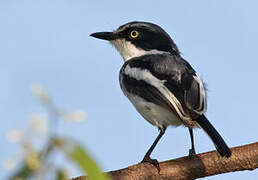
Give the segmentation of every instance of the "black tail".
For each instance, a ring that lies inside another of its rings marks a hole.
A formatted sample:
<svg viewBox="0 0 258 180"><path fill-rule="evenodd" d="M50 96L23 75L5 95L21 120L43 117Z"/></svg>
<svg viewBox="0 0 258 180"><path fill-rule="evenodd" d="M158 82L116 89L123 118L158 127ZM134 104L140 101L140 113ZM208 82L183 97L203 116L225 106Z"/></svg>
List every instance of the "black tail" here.
<svg viewBox="0 0 258 180"><path fill-rule="evenodd" d="M227 158L231 156L231 151L223 139L217 131L204 115L202 115L197 119L196 120L198 123L202 128L209 136L213 142L217 150L222 157L227 157Z"/></svg>

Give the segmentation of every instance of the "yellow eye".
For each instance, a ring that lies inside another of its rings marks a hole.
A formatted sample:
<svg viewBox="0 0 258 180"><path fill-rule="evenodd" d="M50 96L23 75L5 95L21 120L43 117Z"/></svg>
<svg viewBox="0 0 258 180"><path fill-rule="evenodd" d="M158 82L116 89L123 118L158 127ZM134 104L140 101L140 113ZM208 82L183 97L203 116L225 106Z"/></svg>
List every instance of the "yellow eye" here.
<svg viewBox="0 0 258 180"><path fill-rule="evenodd" d="M139 36L139 32L135 30L133 30L133 32L132 30L130 34L131 38L137 38Z"/></svg>

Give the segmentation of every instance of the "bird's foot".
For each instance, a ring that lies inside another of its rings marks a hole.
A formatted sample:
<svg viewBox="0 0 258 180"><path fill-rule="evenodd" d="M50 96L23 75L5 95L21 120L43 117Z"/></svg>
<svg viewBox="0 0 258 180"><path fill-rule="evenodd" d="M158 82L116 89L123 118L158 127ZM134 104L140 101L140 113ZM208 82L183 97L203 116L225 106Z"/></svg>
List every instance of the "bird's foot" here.
<svg viewBox="0 0 258 180"><path fill-rule="evenodd" d="M149 163L153 165L157 168L158 172L160 172L160 168L159 163L156 159L152 159L149 157L144 157L144 159L140 162L143 163Z"/></svg>
<svg viewBox="0 0 258 180"><path fill-rule="evenodd" d="M189 149L189 158L192 159L196 154L195 149Z"/></svg>

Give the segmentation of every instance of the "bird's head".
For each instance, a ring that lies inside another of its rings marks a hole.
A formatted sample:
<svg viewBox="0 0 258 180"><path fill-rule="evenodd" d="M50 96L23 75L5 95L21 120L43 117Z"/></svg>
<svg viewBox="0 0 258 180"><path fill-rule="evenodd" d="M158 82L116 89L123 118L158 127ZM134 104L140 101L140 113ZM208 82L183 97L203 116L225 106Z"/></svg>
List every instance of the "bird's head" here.
<svg viewBox="0 0 258 180"><path fill-rule="evenodd" d="M125 61L130 59L136 57L144 55L148 53L168 52L174 55L180 55L177 47L173 41L167 33L159 26L152 23L146 22L139 22L135 21L131 22L125 24L121 26L116 30L112 32L99 32L91 34L90 36L101 39L110 41L121 54Z"/></svg>

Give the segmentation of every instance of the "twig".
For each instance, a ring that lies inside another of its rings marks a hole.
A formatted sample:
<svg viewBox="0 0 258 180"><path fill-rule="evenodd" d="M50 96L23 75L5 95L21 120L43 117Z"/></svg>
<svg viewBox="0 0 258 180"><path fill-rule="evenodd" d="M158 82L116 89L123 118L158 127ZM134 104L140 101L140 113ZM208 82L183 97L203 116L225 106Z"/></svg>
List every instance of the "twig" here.
<svg viewBox="0 0 258 180"><path fill-rule="evenodd" d="M130 166L126 168L114 171L107 172L113 180L157 180L161 179L170 180L191 180L203 177L219 174L238 171L249 170L253 170L258 168L258 142L250 144L236 147L232 148L232 156L229 158L221 158L217 152L215 151L208 152L196 155L192 158L186 157L179 158L162 162L160 162L160 172L152 165L148 163L142 163ZM84 176L79 177L71 179L73 180L84 180L88 179Z"/></svg>

